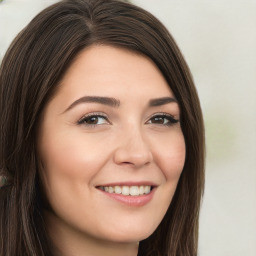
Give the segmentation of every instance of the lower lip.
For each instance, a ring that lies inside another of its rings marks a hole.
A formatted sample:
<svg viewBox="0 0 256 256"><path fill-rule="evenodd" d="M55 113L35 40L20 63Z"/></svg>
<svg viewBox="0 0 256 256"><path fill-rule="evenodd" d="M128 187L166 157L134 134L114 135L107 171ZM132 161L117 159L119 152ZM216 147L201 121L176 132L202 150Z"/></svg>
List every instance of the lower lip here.
<svg viewBox="0 0 256 256"><path fill-rule="evenodd" d="M149 192L151 193L137 196L128 196L120 194L110 193L100 190L103 193L107 196L119 202L128 206L132 206L136 207L143 206L150 202L153 197L155 190L155 188L154 188Z"/></svg>

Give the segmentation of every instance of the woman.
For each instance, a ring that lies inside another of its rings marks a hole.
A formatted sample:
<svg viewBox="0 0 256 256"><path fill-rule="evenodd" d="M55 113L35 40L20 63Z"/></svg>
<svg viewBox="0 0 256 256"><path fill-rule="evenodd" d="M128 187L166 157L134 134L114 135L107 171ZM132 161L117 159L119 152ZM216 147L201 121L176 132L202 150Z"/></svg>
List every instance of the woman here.
<svg viewBox="0 0 256 256"><path fill-rule="evenodd" d="M1 213L1 238L0 255L130 255L154 256L159 255L179 256L197 255L199 207L204 183L204 134L202 116L198 97L188 68L175 42L161 23L148 12L128 3L114 0L66 0L53 5L43 11L17 36L4 57L0 71L1 105L0 111L1 125L1 149L0 154L1 174L5 181L0 191Z"/></svg>

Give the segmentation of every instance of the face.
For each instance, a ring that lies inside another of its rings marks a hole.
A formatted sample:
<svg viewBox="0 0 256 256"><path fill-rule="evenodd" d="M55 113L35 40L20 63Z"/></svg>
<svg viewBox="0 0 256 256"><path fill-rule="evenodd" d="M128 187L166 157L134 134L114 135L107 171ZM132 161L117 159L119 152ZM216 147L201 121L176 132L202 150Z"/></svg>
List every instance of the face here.
<svg viewBox="0 0 256 256"><path fill-rule="evenodd" d="M50 207L46 215L49 219L53 218L63 232L77 232L88 238L108 241L129 242L142 240L149 236L157 227L163 218L170 204L184 165L185 153L185 144L179 121L180 116L179 107L173 94L160 71L150 59L123 49L119 49L108 46L93 46L86 49L79 55L66 73L60 84L59 90L45 108L39 130L38 147L40 158L42 162L42 171L41 176L46 194Z"/></svg>

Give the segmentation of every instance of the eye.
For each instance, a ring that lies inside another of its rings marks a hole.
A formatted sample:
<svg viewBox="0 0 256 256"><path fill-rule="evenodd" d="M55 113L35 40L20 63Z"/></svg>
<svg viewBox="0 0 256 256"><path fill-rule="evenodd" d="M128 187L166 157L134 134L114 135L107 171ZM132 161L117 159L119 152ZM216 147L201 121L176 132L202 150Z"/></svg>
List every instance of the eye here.
<svg viewBox="0 0 256 256"><path fill-rule="evenodd" d="M110 123L105 115L101 114L96 114L92 113L90 114L85 116L81 118L78 122L79 125L96 126L97 125L110 124Z"/></svg>
<svg viewBox="0 0 256 256"><path fill-rule="evenodd" d="M156 114L149 119L146 123L148 124L152 124L161 125L170 126L179 122L179 120L175 119L172 115L164 113L159 113L157 114Z"/></svg>

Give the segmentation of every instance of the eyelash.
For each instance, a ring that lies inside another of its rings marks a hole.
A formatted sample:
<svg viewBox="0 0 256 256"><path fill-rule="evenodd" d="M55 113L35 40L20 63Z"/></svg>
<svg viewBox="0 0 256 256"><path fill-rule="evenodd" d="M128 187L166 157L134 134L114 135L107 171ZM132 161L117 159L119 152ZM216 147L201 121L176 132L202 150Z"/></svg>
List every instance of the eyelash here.
<svg viewBox="0 0 256 256"><path fill-rule="evenodd" d="M96 120L100 119L98 118L103 118L109 124L111 124L106 115L102 113L91 113L83 117L77 122L79 126L80 125L85 125L89 127L94 127L103 124L97 124L99 123L94 124L90 124L86 123L88 122L90 118L97 118ZM153 118L158 118L162 120L165 119L168 121L162 124L157 124L155 125L171 126L179 122L179 120L175 119L172 115L165 113L157 113L150 117L150 118L146 123L148 124L150 120L152 125L153 124L152 121Z"/></svg>
<svg viewBox="0 0 256 256"><path fill-rule="evenodd" d="M98 118L102 118L110 124L111 124L106 115L102 113L91 113L83 117L78 121L78 125L84 125L92 127L99 125L102 125L100 124L91 124L85 123L91 118L95 118L95 116L98 120Z"/></svg>
<svg viewBox="0 0 256 256"><path fill-rule="evenodd" d="M172 115L165 113L158 113L154 114L154 115L150 117L149 121L147 121L148 123L151 119L152 121L152 118L157 118L166 119L167 121L167 123L161 124L156 124L158 125L171 126L179 122L179 120L175 119Z"/></svg>

